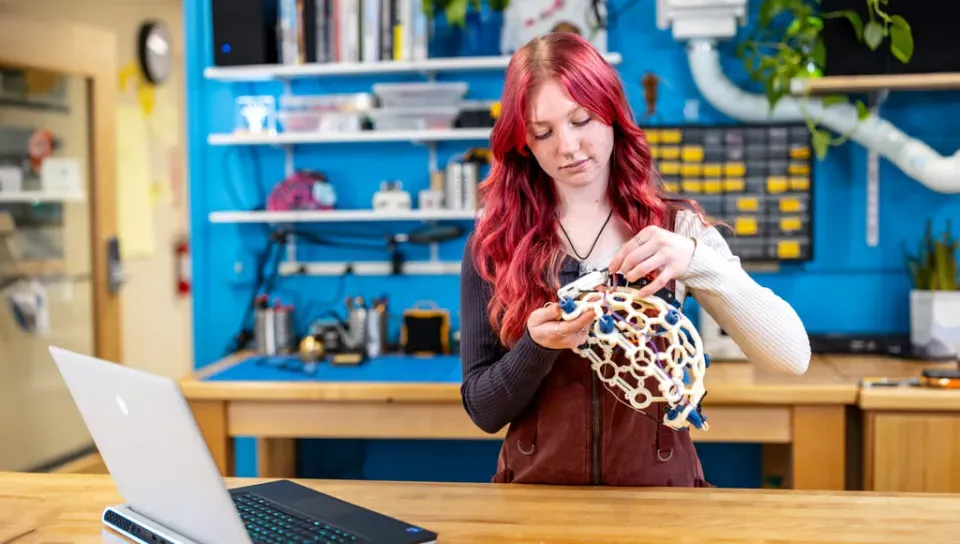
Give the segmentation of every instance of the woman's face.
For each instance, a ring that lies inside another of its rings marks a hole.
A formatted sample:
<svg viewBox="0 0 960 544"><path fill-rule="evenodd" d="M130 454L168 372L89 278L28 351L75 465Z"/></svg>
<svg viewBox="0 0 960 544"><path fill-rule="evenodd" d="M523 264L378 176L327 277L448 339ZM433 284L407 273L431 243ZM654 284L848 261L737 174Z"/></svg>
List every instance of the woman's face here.
<svg viewBox="0 0 960 544"><path fill-rule="evenodd" d="M537 87L531 96L530 118L528 124L527 144L542 169L559 184L574 187L581 187L595 183L606 183L609 172L609 160L613 149L614 135L612 127L603 123L578 104L569 96L564 88L552 79Z"/></svg>

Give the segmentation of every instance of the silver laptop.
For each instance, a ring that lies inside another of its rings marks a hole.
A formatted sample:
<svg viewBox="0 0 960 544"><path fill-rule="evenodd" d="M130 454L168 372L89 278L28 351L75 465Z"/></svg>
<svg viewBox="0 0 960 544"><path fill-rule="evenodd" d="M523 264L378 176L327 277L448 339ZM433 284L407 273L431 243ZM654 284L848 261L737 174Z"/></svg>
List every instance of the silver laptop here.
<svg viewBox="0 0 960 544"><path fill-rule="evenodd" d="M288 480L279 480L227 490L180 388L174 380L51 346L51 353L111 475L125 503L107 507L103 513L103 523L126 536L142 543L193 544L245 543L303 541L337 543L360 542L395 542L399 544L435 543L437 535L431 531L326 495Z"/></svg>

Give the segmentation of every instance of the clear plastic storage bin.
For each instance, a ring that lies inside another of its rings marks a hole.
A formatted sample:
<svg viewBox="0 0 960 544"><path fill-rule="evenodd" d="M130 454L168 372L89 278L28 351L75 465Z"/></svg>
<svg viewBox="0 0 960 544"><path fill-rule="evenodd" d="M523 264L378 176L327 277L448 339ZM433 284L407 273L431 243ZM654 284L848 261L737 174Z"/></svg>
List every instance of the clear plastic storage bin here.
<svg viewBox="0 0 960 544"><path fill-rule="evenodd" d="M373 84L372 89L374 93L380 101L381 107L386 108L431 106L442 107L459 105L467 91L468 85L464 82L438 82L434 83L381 83Z"/></svg>
<svg viewBox="0 0 960 544"><path fill-rule="evenodd" d="M289 95L281 95L278 117L282 130L286 132L354 132L363 130L365 115L373 106L375 99L371 93L352 93L348 94L312 95L299 96Z"/></svg>
<svg viewBox="0 0 960 544"><path fill-rule="evenodd" d="M299 96L289 95L280 95L280 110L277 115L283 132L356 132L363 129L366 112L372 108L375 100L372 93L347 93L345 94L310 95Z"/></svg>
<svg viewBox="0 0 960 544"><path fill-rule="evenodd" d="M368 114L374 129L378 131L407 130L448 129L452 127L461 109L455 107L386 108L371 110Z"/></svg>

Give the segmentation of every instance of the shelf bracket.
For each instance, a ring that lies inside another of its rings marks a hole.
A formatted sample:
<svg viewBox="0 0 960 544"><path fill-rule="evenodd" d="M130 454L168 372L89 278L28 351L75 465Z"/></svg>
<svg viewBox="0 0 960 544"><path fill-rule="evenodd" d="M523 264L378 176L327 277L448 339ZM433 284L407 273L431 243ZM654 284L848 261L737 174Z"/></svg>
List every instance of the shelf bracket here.
<svg viewBox="0 0 960 544"><path fill-rule="evenodd" d="M295 159L294 150L292 144L284 146L285 159L284 168L285 174L285 178L292 176L296 170L295 163Z"/></svg>
<svg viewBox="0 0 960 544"><path fill-rule="evenodd" d="M428 158L428 170L431 176L439 170L437 151L435 142L432 142L427 145L429 155Z"/></svg>
<svg viewBox="0 0 960 544"><path fill-rule="evenodd" d="M868 247L877 247L879 243L879 218L880 214L879 207L879 153L868 149L867 154L866 193L866 242ZM884 89L874 93L869 93L870 110L879 117L879 109L888 96L888 90Z"/></svg>
<svg viewBox="0 0 960 544"><path fill-rule="evenodd" d="M297 262L297 257L296 236L293 234L289 234L286 239L285 250L286 248L286 259L290 262Z"/></svg>
<svg viewBox="0 0 960 544"><path fill-rule="evenodd" d="M282 145L285 154L284 165L285 177L291 177L295 171L294 145L290 144ZM282 81L282 96L293 96L292 85L292 81L288 78L284 78Z"/></svg>

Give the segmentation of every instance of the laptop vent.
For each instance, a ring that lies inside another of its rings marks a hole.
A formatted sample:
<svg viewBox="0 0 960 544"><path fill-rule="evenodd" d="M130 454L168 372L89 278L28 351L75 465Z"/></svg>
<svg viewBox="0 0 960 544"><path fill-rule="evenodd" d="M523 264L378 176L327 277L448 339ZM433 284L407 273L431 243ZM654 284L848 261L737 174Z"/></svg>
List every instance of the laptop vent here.
<svg viewBox="0 0 960 544"><path fill-rule="evenodd" d="M134 521L112 510L107 509L104 514L103 519L105 523L113 527L122 533L135 538L143 542L162 544L175 544Z"/></svg>

